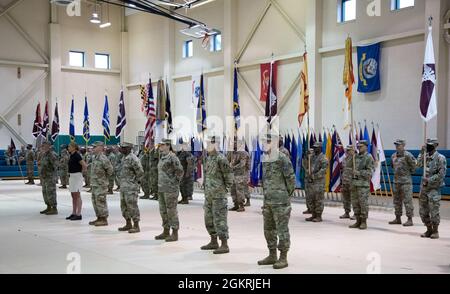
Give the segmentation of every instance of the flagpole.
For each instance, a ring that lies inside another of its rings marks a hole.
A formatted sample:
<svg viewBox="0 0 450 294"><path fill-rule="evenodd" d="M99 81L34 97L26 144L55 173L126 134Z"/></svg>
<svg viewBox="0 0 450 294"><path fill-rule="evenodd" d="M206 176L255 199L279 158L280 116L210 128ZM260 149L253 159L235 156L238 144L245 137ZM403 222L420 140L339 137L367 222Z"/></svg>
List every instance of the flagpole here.
<svg viewBox="0 0 450 294"><path fill-rule="evenodd" d="M389 171L386 159L384 162L385 163L386 173L388 177L389 189L389 194L393 194L393 190L392 183L390 179ZM381 132L380 135L381 146L384 146L381 136ZM378 125L378 130L380 133L380 128L378 124L377 127ZM388 193L387 195L389 196Z"/></svg>

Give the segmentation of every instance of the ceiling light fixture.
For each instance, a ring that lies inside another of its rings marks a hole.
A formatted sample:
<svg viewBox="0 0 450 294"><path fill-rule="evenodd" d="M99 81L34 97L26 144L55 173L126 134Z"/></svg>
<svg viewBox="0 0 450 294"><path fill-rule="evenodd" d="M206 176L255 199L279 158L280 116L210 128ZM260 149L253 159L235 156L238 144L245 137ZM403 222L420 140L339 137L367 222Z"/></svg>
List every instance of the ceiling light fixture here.
<svg viewBox="0 0 450 294"><path fill-rule="evenodd" d="M99 4L95 3L94 6L94 10L92 14L92 16L90 20L91 23L95 24L99 24L101 23L98 12L97 11L97 5Z"/></svg>

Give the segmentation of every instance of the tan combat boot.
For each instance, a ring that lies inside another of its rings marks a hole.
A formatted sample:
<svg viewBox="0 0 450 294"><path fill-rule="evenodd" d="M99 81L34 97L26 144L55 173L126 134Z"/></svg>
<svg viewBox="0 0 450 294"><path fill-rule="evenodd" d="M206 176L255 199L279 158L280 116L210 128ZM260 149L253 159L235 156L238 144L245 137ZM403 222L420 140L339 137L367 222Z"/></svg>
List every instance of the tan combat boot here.
<svg viewBox="0 0 450 294"><path fill-rule="evenodd" d="M432 239L439 239L439 233L438 231L439 225L433 225L433 229L432 233L430 237Z"/></svg>
<svg viewBox="0 0 450 294"><path fill-rule="evenodd" d="M407 223L406 221L403 225L405 227L410 227L414 225L413 222L412 217L408 217Z"/></svg>
<svg viewBox="0 0 450 294"><path fill-rule="evenodd" d="M367 219L365 218L361 218L361 223L359 229L362 230L366 230L367 228Z"/></svg>
<svg viewBox="0 0 450 294"><path fill-rule="evenodd" d="M238 212L245 212L245 209L243 204L240 204L237 210L235 211Z"/></svg>
<svg viewBox="0 0 450 294"><path fill-rule="evenodd" d="M361 223L361 219L360 217L356 217L356 223L348 227L354 229L360 228Z"/></svg>
<svg viewBox="0 0 450 294"><path fill-rule="evenodd" d="M306 220L304 221L311 222L316 218L316 215L313 213L312 212L312 216L308 218L304 219Z"/></svg>
<svg viewBox="0 0 450 294"><path fill-rule="evenodd" d="M391 225L400 225L402 224L401 217L402 216L396 216L396 218L392 221L388 223Z"/></svg>
<svg viewBox="0 0 450 294"><path fill-rule="evenodd" d="M321 214L317 214L319 215L316 215L314 219L313 218L312 222L318 223L323 221L322 218Z"/></svg>
<svg viewBox="0 0 450 294"><path fill-rule="evenodd" d="M225 254L230 252L227 242L227 240L226 238L222 238L220 239L222 244L221 245L219 248L213 251L214 254Z"/></svg>
<svg viewBox="0 0 450 294"><path fill-rule="evenodd" d="M201 247L201 250L215 250L219 248L218 242L217 240L217 236L211 236L211 240L208 244Z"/></svg>
<svg viewBox="0 0 450 294"><path fill-rule="evenodd" d="M118 229L121 232L129 231L132 228L131 219L126 219L126 224L125 226Z"/></svg>
<svg viewBox="0 0 450 294"><path fill-rule="evenodd" d="M173 229L172 227L172 234L165 239L166 242L174 242L178 241L178 229Z"/></svg>
<svg viewBox="0 0 450 294"><path fill-rule="evenodd" d="M58 215L58 211L56 206L53 206L49 208L51 209L44 214L48 215Z"/></svg>
<svg viewBox="0 0 450 294"><path fill-rule="evenodd" d="M50 210L50 206L48 205L47 204L47 208L44 210L39 213L41 214L45 214Z"/></svg>
<svg viewBox="0 0 450 294"><path fill-rule="evenodd" d="M251 205L251 203L250 198L247 198L244 206L246 207L250 207Z"/></svg>
<svg viewBox="0 0 450 294"><path fill-rule="evenodd" d="M163 233L157 236L155 236L155 240L165 240L168 236L169 238L170 233L170 229L168 228L164 228Z"/></svg>
<svg viewBox="0 0 450 294"><path fill-rule="evenodd" d="M270 249L269 252L269 256L262 260L258 261L258 265L274 265L277 261L277 250L275 249Z"/></svg>
<svg viewBox="0 0 450 294"><path fill-rule="evenodd" d="M128 232L131 234L139 233L140 232L139 221L134 221L133 229L132 227Z"/></svg>
<svg viewBox="0 0 450 294"><path fill-rule="evenodd" d="M350 219L350 214L347 212L345 212L344 215L343 215L338 218L343 219Z"/></svg>
<svg viewBox="0 0 450 294"><path fill-rule="evenodd" d="M100 219L98 216L97 219L93 221L89 222L90 227L91 226L95 226L96 224Z"/></svg>
<svg viewBox="0 0 450 294"><path fill-rule="evenodd" d="M288 267L287 256L287 250L281 250L280 253L280 257L279 259L273 266L274 269L282 269Z"/></svg>
<svg viewBox="0 0 450 294"><path fill-rule="evenodd" d="M100 218L99 218L97 222L94 224L97 228L98 227L108 226L108 222L106 217L102 217Z"/></svg>
<svg viewBox="0 0 450 294"><path fill-rule="evenodd" d="M431 224L426 224L427 230L424 234L421 235L422 238L430 238L433 233L433 228Z"/></svg>

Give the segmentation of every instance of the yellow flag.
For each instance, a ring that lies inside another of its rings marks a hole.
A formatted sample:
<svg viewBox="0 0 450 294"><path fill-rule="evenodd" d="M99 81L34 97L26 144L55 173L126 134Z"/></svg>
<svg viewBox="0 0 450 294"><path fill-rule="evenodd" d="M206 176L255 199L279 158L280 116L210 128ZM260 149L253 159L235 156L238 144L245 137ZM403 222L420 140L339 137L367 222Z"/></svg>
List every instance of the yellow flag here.
<svg viewBox="0 0 450 294"><path fill-rule="evenodd" d="M353 85L355 81L353 70L353 51L352 38L348 37L345 43L345 58L343 78L343 83L346 87L345 92L344 110L345 119L344 128L348 128L352 124L350 116L351 109L352 105L352 101Z"/></svg>

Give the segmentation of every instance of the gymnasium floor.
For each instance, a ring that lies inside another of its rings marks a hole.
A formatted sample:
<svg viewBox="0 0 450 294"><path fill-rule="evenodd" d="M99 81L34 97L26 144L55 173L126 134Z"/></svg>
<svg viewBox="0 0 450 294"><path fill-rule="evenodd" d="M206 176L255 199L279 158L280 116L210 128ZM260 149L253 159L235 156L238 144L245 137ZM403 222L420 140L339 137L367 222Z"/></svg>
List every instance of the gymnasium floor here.
<svg viewBox="0 0 450 294"><path fill-rule="evenodd" d="M110 217L110 226L102 228L89 227L87 223L94 218L89 193L83 193L84 209L82 222L71 222L64 219L71 211L71 199L67 190L58 190L59 216L43 216L38 213L44 206L39 186L25 186L22 181L0 181L0 273L66 273L71 264L71 256L79 256L81 273L138 273L173 274L219 273L240 274L305 273L365 273L369 270L380 269L381 273L436 273L441 274L450 273L450 236L449 203L443 203L443 210L446 214L441 225L441 240L420 239L419 235L425 230L416 216L415 227L390 226L386 223L393 218L392 213L378 210L371 212L368 231L351 230L346 227L352 222L338 219L343 209L336 207L325 207L324 222L320 224L306 223L301 213L305 208L303 204L294 203L290 226L292 246L288 256L290 267L277 272L270 267L258 267L256 261L268 255L263 234L262 216L260 212L261 200L254 200L252 207L242 214L229 213L230 242L231 254L216 256L209 252L200 252L199 247L208 242L209 238L203 225L202 195L196 194L191 205L179 207L181 227L179 242L168 244L153 239L161 230L157 201L140 201L142 233L135 235L117 232L117 227L123 225L120 209L118 193L109 197Z"/></svg>

